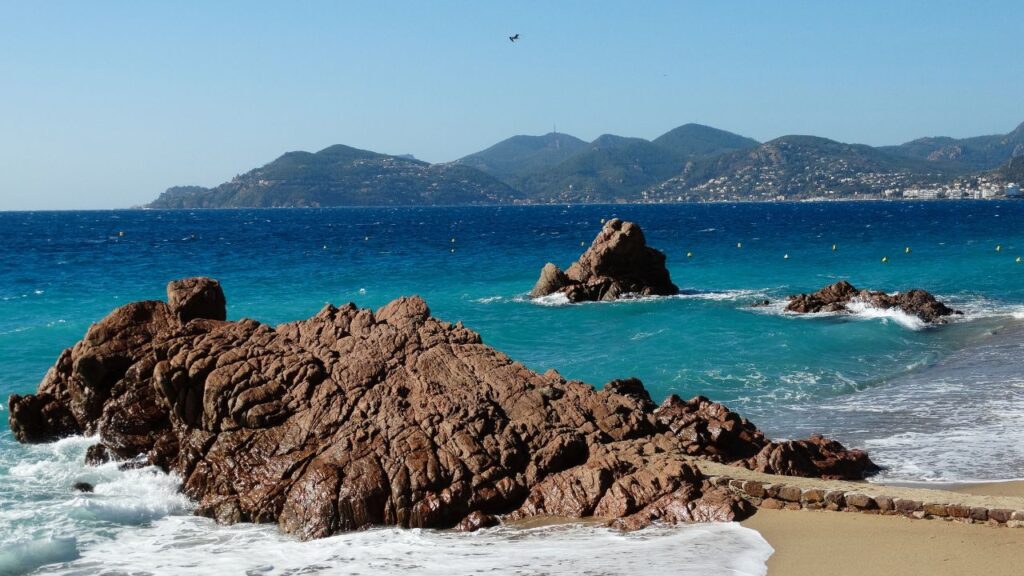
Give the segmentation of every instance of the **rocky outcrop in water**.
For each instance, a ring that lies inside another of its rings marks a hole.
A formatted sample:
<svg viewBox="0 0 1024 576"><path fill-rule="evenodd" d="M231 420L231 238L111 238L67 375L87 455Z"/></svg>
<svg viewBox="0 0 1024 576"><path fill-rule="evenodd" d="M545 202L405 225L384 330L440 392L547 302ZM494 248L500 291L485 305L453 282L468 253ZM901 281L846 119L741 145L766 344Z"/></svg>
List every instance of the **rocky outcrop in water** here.
<svg viewBox="0 0 1024 576"><path fill-rule="evenodd" d="M686 402L673 397L657 408L638 379L613 380L600 391L551 371L539 375L484 344L474 331L432 317L423 299L402 297L376 311L328 305L314 317L274 328L251 320L225 321L220 286L207 278L169 286L169 303L149 301L122 306L91 328L83 340L60 355L34 395L10 397L10 425L19 441L37 442L77 433L100 433L103 444L88 453L90 462L137 457L181 475L184 492L198 502L197 513L225 522L274 522L283 530L308 539L375 525L476 529L499 521L541 515L602 518L624 528L638 528L654 522L726 521L744 518L753 511L748 502L705 480L698 457L803 475L863 476L870 461L837 445L827 456L771 443L747 421L702 397ZM763 466L757 459L771 447Z"/></svg>
<svg viewBox="0 0 1024 576"><path fill-rule="evenodd" d="M665 254L648 246L641 228L635 223L614 219L608 221L588 249L564 272L552 263L545 264L538 280L530 294L531 299L556 293L562 293L572 302L610 300L628 296L672 295L678 293L678 288L672 282L665 264Z"/></svg>
<svg viewBox="0 0 1024 576"><path fill-rule="evenodd" d="M946 317L962 313L947 306L927 291L916 289L891 295L880 291L860 290L844 280L825 287L817 292L790 296L786 311L797 313L846 312L850 303L859 302L875 308L884 309L898 309L915 316L928 323L941 323L946 321Z"/></svg>

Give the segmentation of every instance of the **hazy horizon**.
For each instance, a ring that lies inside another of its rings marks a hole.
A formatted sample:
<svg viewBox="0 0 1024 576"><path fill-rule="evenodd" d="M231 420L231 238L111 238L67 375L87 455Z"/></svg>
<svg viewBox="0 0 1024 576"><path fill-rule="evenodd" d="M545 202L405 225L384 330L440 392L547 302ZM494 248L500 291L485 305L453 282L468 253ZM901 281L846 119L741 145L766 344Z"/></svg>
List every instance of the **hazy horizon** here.
<svg viewBox="0 0 1024 576"><path fill-rule="evenodd" d="M566 133L588 141L604 133L650 138L692 121L765 141L785 134L806 134L871 145L896 144L924 136L964 137L1008 132L1024 120L1018 22L1024 20L1024 5L1005 1L965 5L953 2L862 3L845 7L806 2L756 3L558 3L308 3L282 5L241 3L150 5L119 2L0 3L0 135L0 210L114 208L144 204L172 185L216 185L291 150L318 150L337 143L435 162L451 161L518 134Z"/></svg>

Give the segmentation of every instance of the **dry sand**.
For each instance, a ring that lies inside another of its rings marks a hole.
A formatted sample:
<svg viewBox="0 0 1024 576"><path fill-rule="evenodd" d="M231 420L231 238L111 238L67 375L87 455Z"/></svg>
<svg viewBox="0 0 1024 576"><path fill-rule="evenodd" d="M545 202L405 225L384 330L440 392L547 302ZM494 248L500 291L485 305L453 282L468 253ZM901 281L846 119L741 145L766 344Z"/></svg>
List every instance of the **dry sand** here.
<svg viewBox="0 0 1024 576"><path fill-rule="evenodd" d="M1024 528L1003 528L938 520L915 520L897 516L884 516L850 512L768 510L762 509L742 524L758 531L776 550L768 562L769 576L872 576L959 576L981 574L1024 575ZM957 486L954 491L989 496L1024 496L1024 481Z"/></svg>

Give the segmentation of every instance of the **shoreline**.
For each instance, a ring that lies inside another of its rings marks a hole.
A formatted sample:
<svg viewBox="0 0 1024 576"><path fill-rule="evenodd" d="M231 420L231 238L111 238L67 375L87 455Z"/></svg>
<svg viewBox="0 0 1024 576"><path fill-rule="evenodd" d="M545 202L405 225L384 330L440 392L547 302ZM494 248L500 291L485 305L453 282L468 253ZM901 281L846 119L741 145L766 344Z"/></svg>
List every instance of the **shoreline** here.
<svg viewBox="0 0 1024 576"><path fill-rule="evenodd" d="M988 573L1007 573L1007 568L1020 564L1024 547L1024 530L980 524L969 524L952 520L924 519L822 510L776 510L760 508L752 517L742 522L743 526L757 530L775 550L767 562L769 575L802 576L860 576L864 574L949 576ZM980 497L1009 497L1024 498L1024 480L947 485L946 491ZM918 489L902 485L881 485L898 489Z"/></svg>
<svg viewBox="0 0 1024 576"><path fill-rule="evenodd" d="M52 213L75 212L164 212L263 211L301 210L364 209L439 209L464 208L557 207L607 207L654 206L756 204L861 203L946 203L961 202L970 203L1016 201L1023 200L1019 198L998 197L985 199L973 198L940 198L930 199L908 198L818 198L783 200L727 200L664 202L609 202L587 203L559 202L452 204L411 204L391 205L387 204L320 206L240 207L164 208L154 208L145 206L71 209L28 209L0 210L0 214L5 213Z"/></svg>

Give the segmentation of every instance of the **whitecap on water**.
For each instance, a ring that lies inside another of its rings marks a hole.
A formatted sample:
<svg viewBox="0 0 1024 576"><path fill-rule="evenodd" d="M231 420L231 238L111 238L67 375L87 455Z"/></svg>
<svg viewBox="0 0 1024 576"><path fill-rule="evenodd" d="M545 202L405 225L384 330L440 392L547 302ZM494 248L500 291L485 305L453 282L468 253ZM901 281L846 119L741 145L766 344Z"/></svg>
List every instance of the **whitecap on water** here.
<svg viewBox="0 0 1024 576"><path fill-rule="evenodd" d="M503 298L505 297L498 295L494 296L478 298L473 300L473 302L482 304L486 304L495 302L499 302L505 299Z"/></svg>

